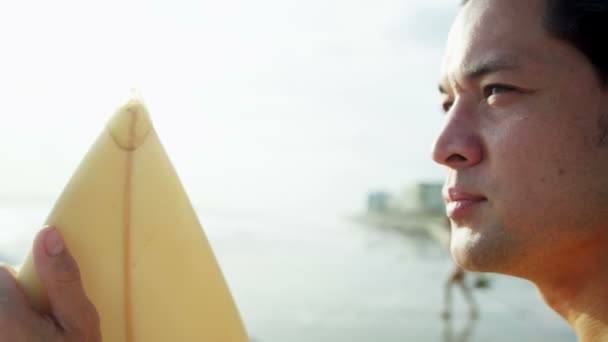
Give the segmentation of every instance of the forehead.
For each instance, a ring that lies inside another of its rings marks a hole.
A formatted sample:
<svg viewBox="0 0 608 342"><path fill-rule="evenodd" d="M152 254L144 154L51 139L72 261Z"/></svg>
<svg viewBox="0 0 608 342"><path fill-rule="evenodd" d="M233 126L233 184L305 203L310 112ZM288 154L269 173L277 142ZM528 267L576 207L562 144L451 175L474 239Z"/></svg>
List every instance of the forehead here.
<svg viewBox="0 0 608 342"><path fill-rule="evenodd" d="M480 68L480 65L491 64L517 66L528 63L541 62L548 57L547 46L551 39L542 27L542 19L544 12L544 0L470 0L461 10L450 32L445 56L442 67L442 83L456 79L463 75Z"/></svg>

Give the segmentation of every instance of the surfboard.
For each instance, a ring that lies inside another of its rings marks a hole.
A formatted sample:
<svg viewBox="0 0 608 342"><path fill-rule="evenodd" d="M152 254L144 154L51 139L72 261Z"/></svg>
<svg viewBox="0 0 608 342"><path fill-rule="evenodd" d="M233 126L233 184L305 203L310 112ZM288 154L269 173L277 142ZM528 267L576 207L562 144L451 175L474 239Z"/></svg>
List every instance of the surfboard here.
<svg viewBox="0 0 608 342"><path fill-rule="evenodd" d="M85 289L100 314L103 341L118 342L163 342L176 341L245 342L249 340L231 293L196 214L151 122L148 111L139 97L133 97L120 107L111 118L63 190L45 223L58 228L79 265ZM30 253L18 275L18 280L35 308L41 312L49 312L46 290L41 285Z"/></svg>

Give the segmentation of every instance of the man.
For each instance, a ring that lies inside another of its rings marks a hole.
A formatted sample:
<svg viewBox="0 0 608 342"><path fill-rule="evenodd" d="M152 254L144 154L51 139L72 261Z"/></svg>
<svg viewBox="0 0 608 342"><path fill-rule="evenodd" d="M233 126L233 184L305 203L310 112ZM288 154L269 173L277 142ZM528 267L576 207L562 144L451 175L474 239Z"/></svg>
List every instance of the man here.
<svg viewBox="0 0 608 342"><path fill-rule="evenodd" d="M608 341L608 58L606 38L608 34L608 1L542 0L466 0L450 33L440 84L446 116L444 126L434 145L433 159L448 168L444 191L448 215L452 223L451 251L456 261L467 270L495 272L526 278L535 284L548 304L569 322L581 341Z"/></svg>
<svg viewBox="0 0 608 342"><path fill-rule="evenodd" d="M608 164L608 57L606 51L608 3L596 0L470 0L464 4L450 35L441 84L446 114L445 126L435 144L433 159L449 168L445 188L448 214L452 222L452 253L460 265L470 270L499 272L529 279L537 285L547 302L570 323L584 342L608 340ZM60 241L51 228L38 235L34 248L37 269L48 290L54 314L43 318L32 312L16 285L13 274L6 269L0 269L0 342L63 341L100 342L97 314L82 290L75 264L66 249L52 243Z"/></svg>

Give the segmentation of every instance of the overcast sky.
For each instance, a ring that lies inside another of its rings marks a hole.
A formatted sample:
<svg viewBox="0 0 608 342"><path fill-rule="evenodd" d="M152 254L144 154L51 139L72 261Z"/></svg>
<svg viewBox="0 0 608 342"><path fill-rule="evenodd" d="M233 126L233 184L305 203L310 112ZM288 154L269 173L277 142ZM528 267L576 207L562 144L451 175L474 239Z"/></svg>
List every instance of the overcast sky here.
<svg viewBox="0 0 608 342"><path fill-rule="evenodd" d="M436 87L445 37L458 6L456 0L327 0L117 1L23 1L0 2L0 197L9 202L20 197L55 198L107 120L131 88L137 88L147 102L153 122L195 206L248 210L336 210L347 213L362 209L367 191L381 189L396 191L415 181L442 180L443 170L430 161L430 147L442 121Z"/></svg>

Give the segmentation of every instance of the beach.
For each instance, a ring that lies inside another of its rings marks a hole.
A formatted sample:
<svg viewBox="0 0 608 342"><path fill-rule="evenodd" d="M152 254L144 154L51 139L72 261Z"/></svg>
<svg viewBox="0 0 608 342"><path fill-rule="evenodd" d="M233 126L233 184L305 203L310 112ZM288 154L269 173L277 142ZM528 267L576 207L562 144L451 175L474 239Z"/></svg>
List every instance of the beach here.
<svg viewBox="0 0 608 342"><path fill-rule="evenodd" d="M561 342L576 341L575 336L561 318L545 306L533 285L525 281L504 276L490 275L491 288L473 292L480 307L480 319L470 319L465 302L455 288L454 319L442 320L443 286L451 265L445 249L432 239L423 236L354 222L347 215L267 213L243 212L197 208L198 214L224 273L252 340L256 342L342 342L465 341L469 342L544 341ZM0 231L0 260L16 266L23 261L36 230L48 212L48 206L0 207L0 214L7 227Z"/></svg>

